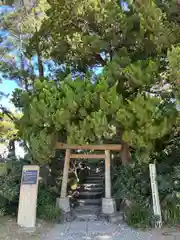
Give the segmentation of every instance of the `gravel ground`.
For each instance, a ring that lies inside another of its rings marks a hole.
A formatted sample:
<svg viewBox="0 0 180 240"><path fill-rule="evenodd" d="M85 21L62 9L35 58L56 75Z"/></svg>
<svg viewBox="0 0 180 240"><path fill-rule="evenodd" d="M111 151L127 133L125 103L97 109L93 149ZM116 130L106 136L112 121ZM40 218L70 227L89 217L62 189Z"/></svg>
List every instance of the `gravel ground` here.
<svg viewBox="0 0 180 240"><path fill-rule="evenodd" d="M140 231L135 230L130 228L124 224L116 225L110 224L106 222L100 221L91 221L81 222L75 221L70 223L62 224L57 224L47 223L43 221L37 221L37 226L35 231L30 230L18 227L16 223L16 219L6 217L2 217L0 220L0 240L180 240L180 229L164 229L160 230Z"/></svg>
<svg viewBox="0 0 180 240"><path fill-rule="evenodd" d="M128 227L127 225L123 224L119 225L115 225L100 221L88 222L74 222L66 224L61 224L57 225L47 234L41 235L41 240L180 240L180 233L178 230L172 229L155 230L147 231L137 231Z"/></svg>

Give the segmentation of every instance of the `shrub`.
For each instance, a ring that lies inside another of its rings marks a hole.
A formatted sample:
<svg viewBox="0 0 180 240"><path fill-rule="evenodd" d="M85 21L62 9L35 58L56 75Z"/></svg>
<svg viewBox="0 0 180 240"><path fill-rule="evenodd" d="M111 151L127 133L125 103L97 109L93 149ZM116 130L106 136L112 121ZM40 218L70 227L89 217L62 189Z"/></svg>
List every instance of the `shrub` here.
<svg viewBox="0 0 180 240"><path fill-rule="evenodd" d="M179 203L175 203L173 202L168 204L162 208L162 216L165 224L172 225L179 224L180 222L180 205Z"/></svg>
<svg viewBox="0 0 180 240"><path fill-rule="evenodd" d="M141 227L143 228L151 226L152 222L152 214L150 210L151 208L151 189L149 175L149 169L147 164L130 163L130 165L122 166L115 171L113 188L114 194L116 198L121 198L124 202L129 203L124 210L125 217L125 221L130 225L136 227Z"/></svg>
<svg viewBox="0 0 180 240"><path fill-rule="evenodd" d="M150 183L149 170L149 165L141 165L134 163L126 166L123 166L116 170L114 178L114 193L115 197L120 198L126 201L131 203L129 208L128 206L125 211L126 217L126 221L130 224L136 226L143 227L151 222L148 219L152 218L151 214L148 209L153 209L152 196ZM180 166L178 161L174 164L170 164L166 155L166 161L163 161L157 164L157 171L158 187L161 207L163 223L167 224L179 224L180 220L180 181Z"/></svg>
<svg viewBox="0 0 180 240"><path fill-rule="evenodd" d="M146 228L152 225L152 221L153 217L151 210L148 208L146 208L142 205L134 204L130 206L125 213L125 219L128 224L134 227L141 228Z"/></svg>
<svg viewBox="0 0 180 240"><path fill-rule="evenodd" d="M47 220L55 220L59 218L60 216L60 211L56 206L56 199L57 195L53 192L52 192L48 189L41 185L39 187L38 197L37 206L37 216L42 219Z"/></svg>
<svg viewBox="0 0 180 240"><path fill-rule="evenodd" d="M19 192L21 180L22 170L24 164L28 164L28 162L25 158L20 160L10 160L6 163L6 167L7 171L5 172L4 172L3 176L0 176L0 215L8 214L9 215L16 215L18 210ZM56 198L57 196L55 192L51 191L46 187L45 186L40 184L39 187L38 195L37 210L37 216L43 219L52 220L57 219L60 214L60 210L56 208Z"/></svg>
<svg viewBox="0 0 180 240"><path fill-rule="evenodd" d="M113 175L114 175L114 179L113 190L115 197L120 198L126 201L127 200L131 202L132 203L148 206L151 200L151 191L149 175L149 169L147 164L143 165L139 165L139 164L134 163L128 165L119 167L115 172Z"/></svg>
<svg viewBox="0 0 180 240"><path fill-rule="evenodd" d="M6 208L4 207L0 207L0 217L4 216L6 213Z"/></svg>
<svg viewBox="0 0 180 240"><path fill-rule="evenodd" d="M7 164L3 162L2 164L0 161L0 177L3 177L7 172Z"/></svg>
<svg viewBox="0 0 180 240"><path fill-rule="evenodd" d="M49 205L47 204L43 206L38 206L38 217L45 220L55 220L59 219L60 215L60 209L58 208L54 205Z"/></svg>
<svg viewBox="0 0 180 240"><path fill-rule="evenodd" d="M18 206L19 192L20 185L21 179L21 175L23 163L23 159L22 161L14 160L9 160L5 163L6 165L6 172L4 172L4 174L0 176L0 198L3 199L4 204L3 209L6 209L2 211L6 213L6 214L15 215L16 215Z"/></svg>

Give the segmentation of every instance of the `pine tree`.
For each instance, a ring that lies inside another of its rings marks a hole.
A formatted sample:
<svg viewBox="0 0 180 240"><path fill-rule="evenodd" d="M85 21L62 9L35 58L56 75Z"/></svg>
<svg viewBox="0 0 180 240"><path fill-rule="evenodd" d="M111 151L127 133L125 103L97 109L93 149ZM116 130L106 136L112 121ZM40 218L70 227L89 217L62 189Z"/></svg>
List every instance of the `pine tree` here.
<svg viewBox="0 0 180 240"><path fill-rule="evenodd" d="M126 145L125 156L129 147L135 150L138 157L141 161L148 161L157 140L168 134L172 127L176 122L177 111L175 101L178 97L179 88L178 81L174 76L174 68L178 69L178 46L180 34L178 23L170 18L168 11L160 1L144 0L130 2L125 8L120 5L118 1L112 0L90 0L86 1L80 0L57 0L48 2L50 6L46 13L47 17L43 21L39 29L30 40L29 49L34 46L37 34L41 40L41 53L43 58L51 59L57 64L71 70L71 75L59 78L54 83L47 80L35 82L33 94L23 93L20 97L24 116L19 123L23 136L30 142L37 159L48 155L39 153L46 153L52 156L52 147L57 138L62 138L72 143L98 143L115 141Z"/></svg>

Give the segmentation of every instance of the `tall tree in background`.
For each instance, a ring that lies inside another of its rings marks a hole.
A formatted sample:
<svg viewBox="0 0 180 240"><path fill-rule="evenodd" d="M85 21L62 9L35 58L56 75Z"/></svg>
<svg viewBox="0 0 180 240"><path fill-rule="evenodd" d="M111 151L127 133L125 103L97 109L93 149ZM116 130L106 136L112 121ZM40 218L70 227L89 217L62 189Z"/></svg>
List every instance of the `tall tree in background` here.
<svg viewBox="0 0 180 240"><path fill-rule="evenodd" d="M34 70L30 59L25 56L25 47L27 44L27 37L24 36L19 26L17 21L10 23L9 19L13 14L17 14L14 8L10 7L4 7L0 9L0 34L1 38L0 51L0 78L1 82L7 81L11 80L16 82L18 87L27 91L32 84L32 82L35 78ZM17 113L13 110L8 108L4 103L8 101L10 96L1 91L1 97L7 98L7 101L4 101L0 104L0 112L1 116L0 121L0 134L1 142L5 148L6 145L9 151L9 155L15 157L15 141L19 139L18 131L15 125L15 123L19 117L20 118L21 114Z"/></svg>

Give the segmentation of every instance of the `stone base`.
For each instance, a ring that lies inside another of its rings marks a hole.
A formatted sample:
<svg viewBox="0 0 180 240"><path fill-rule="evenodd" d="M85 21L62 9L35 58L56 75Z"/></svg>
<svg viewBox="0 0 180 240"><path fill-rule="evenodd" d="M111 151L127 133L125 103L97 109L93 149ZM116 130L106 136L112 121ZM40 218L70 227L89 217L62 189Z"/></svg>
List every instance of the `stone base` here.
<svg viewBox="0 0 180 240"><path fill-rule="evenodd" d="M112 198L103 198L102 201L102 213L108 215L114 214L116 211L116 204L114 199Z"/></svg>
<svg viewBox="0 0 180 240"><path fill-rule="evenodd" d="M70 202L69 198L57 198L56 201L56 206L64 212L70 212Z"/></svg>
<svg viewBox="0 0 180 240"><path fill-rule="evenodd" d="M75 220L75 217L73 213L71 212L65 212L61 210L60 218L59 219L59 223L73 222L71 221Z"/></svg>

